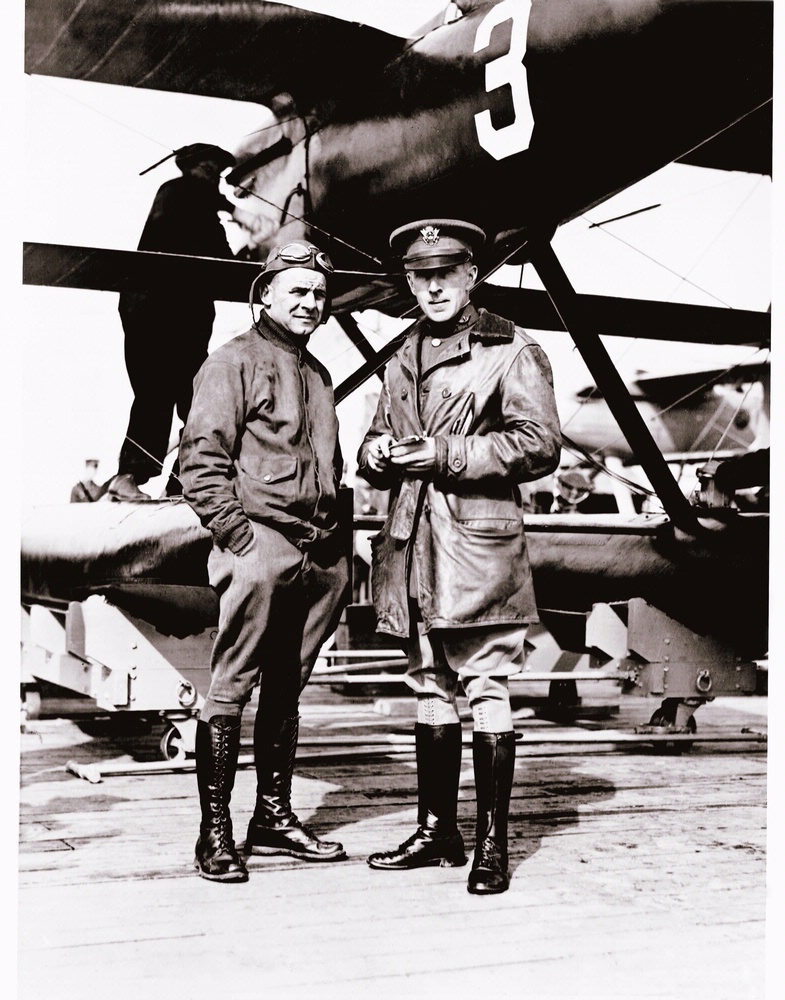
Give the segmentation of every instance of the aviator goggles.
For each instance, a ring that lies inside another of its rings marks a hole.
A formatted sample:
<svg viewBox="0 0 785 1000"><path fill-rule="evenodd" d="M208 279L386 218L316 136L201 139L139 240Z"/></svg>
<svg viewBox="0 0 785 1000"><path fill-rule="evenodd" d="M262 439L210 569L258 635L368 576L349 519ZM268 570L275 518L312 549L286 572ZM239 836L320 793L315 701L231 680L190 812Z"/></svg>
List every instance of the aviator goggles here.
<svg viewBox="0 0 785 1000"><path fill-rule="evenodd" d="M273 249L265 263L265 270L269 270L276 260L281 260L288 264L314 268L318 268L327 273L333 273L335 269L327 254L321 251L315 245L297 242L293 242ZM272 266L272 270L278 269Z"/></svg>

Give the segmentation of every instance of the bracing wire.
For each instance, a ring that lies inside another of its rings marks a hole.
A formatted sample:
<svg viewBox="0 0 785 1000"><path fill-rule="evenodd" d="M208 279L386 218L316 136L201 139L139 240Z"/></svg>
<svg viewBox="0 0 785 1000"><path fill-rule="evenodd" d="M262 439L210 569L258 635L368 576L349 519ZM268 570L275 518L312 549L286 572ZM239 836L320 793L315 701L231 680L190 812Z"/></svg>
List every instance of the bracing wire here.
<svg viewBox="0 0 785 1000"><path fill-rule="evenodd" d="M742 199L726 221L695 261L674 289L671 296L684 281L688 280L688 276L696 269L699 264L716 244L720 238L733 222L747 203L753 196L759 188L763 179L762 177L758 177L751 188Z"/></svg>
<svg viewBox="0 0 785 1000"><path fill-rule="evenodd" d="M765 349L757 348L749 358L728 367L718 376L713 376L672 402L655 411L651 419L654 420L692 398L700 395L711 386L727 381L727 377L737 371L743 376L744 366L753 360L755 356L761 353ZM719 449L721 444L727 436L734 420L750 393L755 379L750 379L751 383L735 411L729 418L718 442L713 449L713 454ZM618 434L606 442L604 446L598 446L592 453L584 452L586 458L599 456L606 450L622 442L624 438L622 434ZM562 422L562 428L566 427L583 405L589 401L590 397L581 400L576 410L566 421ZM693 447L699 443L700 437L694 443ZM705 433L711 428L703 428Z"/></svg>
<svg viewBox="0 0 785 1000"><path fill-rule="evenodd" d="M333 234L304 217L290 212L285 208L265 198L253 190L241 184L234 185L239 188L247 194L256 198L292 220L301 222L305 225L378 265L383 265L380 259L349 242ZM69 99L98 115L171 152L175 152L171 147L121 120L100 110L93 105L46 82L36 74L35 79L56 93Z"/></svg>
<svg viewBox="0 0 785 1000"><path fill-rule="evenodd" d="M562 448L588 464L599 472L623 485L632 492L651 498L657 498L656 492L645 487L640 484L628 479L610 468L593 453L581 446L566 435L562 435Z"/></svg>
<svg viewBox="0 0 785 1000"><path fill-rule="evenodd" d="M689 285L727 308L732 308L729 303L700 286L664 263L618 235L604 228L604 225L598 224L595 228L616 240L642 256L661 268L680 279L680 281ZM584 216L590 223L592 223L588 216Z"/></svg>

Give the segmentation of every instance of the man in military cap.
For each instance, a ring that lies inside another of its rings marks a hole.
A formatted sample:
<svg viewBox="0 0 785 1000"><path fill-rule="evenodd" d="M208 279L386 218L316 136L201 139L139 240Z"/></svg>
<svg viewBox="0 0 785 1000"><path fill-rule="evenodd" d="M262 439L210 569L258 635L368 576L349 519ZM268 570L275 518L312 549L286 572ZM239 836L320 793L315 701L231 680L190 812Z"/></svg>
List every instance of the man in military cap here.
<svg viewBox="0 0 785 1000"><path fill-rule="evenodd" d="M473 714L473 759L477 798L476 845L467 890L478 894L499 893L508 889L507 818L514 767L515 744L507 677L522 668L526 629L537 617L522 519L520 484L550 474L558 464L561 440L550 366L539 344L510 321L474 307L469 295L479 273L474 256L486 237L476 225L456 220L418 220L393 231L389 244L402 258L409 286L424 314L387 367L376 414L358 453L359 472L375 487L392 491L388 517L374 544L372 587L379 631L404 639L408 650L408 682L417 695L416 751L418 778L418 829L400 847L371 855L367 862L375 869L400 870L430 865L457 866L467 862L456 816L463 733L455 702L460 680Z"/></svg>
<svg viewBox="0 0 785 1000"><path fill-rule="evenodd" d="M286 854L316 862L344 858L342 844L322 841L291 812L290 796L299 720L299 695L312 670L321 645L334 630L348 594L348 560L337 533L337 493L342 467L332 386L328 372L307 350L309 337L329 313L329 277L333 269L328 257L311 244L295 242L272 248L257 282L261 292L261 314L253 327L213 352L196 375L192 407L180 443L180 472L185 498L214 537L207 572L220 600L219 623L211 660L212 679L196 730L196 763L202 818L194 865L203 877L218 881L246 881L248 872L234 845L229 805L237 764L242 712L258 679L262 679L253 736L258 794L245 845L245 854Z"/></svg>
<svg viewBox="0 0 785 1000"><path fill-rule="evenodd" d="M168 448L174 408L182 421L186 419L191 401L193 377L206 357L215 315L213 296L193 284L179 287L160 279L141 291L122 291L119 297L119 310L124 333L125 362L134 397L116 474L107 485L107 499L141 501L151 498L138 487L161 473ZM232 154L213 144L197 143L179 148L173 156L182 176L166 181L157 192L138 244L139 250L217 258L233 258L218 212L235 213L235 207L219 190L220 173L236 162ZM171 495L180 493L175 468L166 491Z"/></svg>

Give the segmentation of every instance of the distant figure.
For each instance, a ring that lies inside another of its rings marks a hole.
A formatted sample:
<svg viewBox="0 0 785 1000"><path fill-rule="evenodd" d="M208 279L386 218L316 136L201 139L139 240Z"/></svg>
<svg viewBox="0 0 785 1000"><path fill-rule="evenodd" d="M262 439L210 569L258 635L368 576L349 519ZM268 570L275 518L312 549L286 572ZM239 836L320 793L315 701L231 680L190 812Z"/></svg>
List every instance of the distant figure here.
<svg viewBox="0 0 785 1000"><path fill-rule="evenodd" d="M214 302L209 293L194 285L179 287L167 282L151 284L145 291L125 291L120 293L119 310L125 336L125 363L134 395L127 431L120 453L117 473L107 485L107 499L145 501L152 499L138 487L161 472L168 448L174 407L184 423L191 406L193 378L206 358L215 315ZM158 190L138 244L138 250L217 258L233 258L218 212L234 213L235 206L218 191L221 172L236 162L232 154L214 145L198 143L179 148L174 159L183 176L165 182ZM181 494L176 464L166 490L167 495Z"/></svg>
<svg viewBox="0 0 785 1000"><path fill-rule="evenodd" d="M552 485L553 500L548 513L575 513L578 509L579 505L593 493L593 483L589 471L576 467L561 469L553 478Z"/></svg>
<svg viewBox="0 0 785 1000"><path fill-rule="evenodd" d="M83 475L70 491L70 503L78 503L93 502L99 499L103 495L104 489L93 480L98 468L99 463L97 459L87 459L85 462L85 470Z"/></svg>

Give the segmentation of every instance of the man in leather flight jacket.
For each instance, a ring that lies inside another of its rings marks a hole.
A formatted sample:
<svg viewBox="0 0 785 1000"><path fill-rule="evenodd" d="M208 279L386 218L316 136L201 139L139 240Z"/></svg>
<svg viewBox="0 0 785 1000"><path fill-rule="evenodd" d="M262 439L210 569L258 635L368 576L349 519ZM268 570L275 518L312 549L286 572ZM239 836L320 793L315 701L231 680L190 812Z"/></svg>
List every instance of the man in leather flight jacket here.
<svg viewBox="0 0 785 1000"><path fill-rule="evenodd" d="M401 253L409 284L424 314L386 369L376 414L358 454L359 470L374 488L391 490L389 515L373 546L372 589L379 631L399 637L408 645L408 682L417 695L416 745L419 807L417 831L396 849L371 855L367 862L374 869L403 870L429 865L455 866L467 862L456 818L462 737L455 697L460 677L474 717L473 758L477 800L476 846L467 889L476 894L500 893L508 888L507 819L514 767L515 744L507 677L522 668L526 627L537 619L518 484L544 477L558 466L561 439L550 365L539 344L510 321L473 307L469 295L478 273L472 256L486 235L474 225L456 220L420 220L397 229L389 238L392 249Z"/></svg>
<svg viewBox="0 0 785 1000"><path fill-rule="evenodd" d="M180 445L180 476L185 498L214 537L207 572L220 600L219 625L211 659L211 683L197 727L196 765L202 817L194 864L200 876L217 881L247 881L248 871L234 844L229 804L237 766L242 712L258 679L262 677L253 737L258 796L245 843L245 854L286 854L317 862L344 858L343 845L320 840L291 810L290 795L299 721L298 702L322 644L336 626L348 592L348 561L337 534L337 492L342 466L330 373L305 349L310 333L329 316L328 279L333 269L327 256L308 243L294 242L271 250L259 279L262 311L253 328L222 346L205 361L195 380L193 401Z"/></svg>

